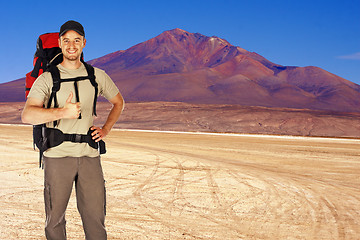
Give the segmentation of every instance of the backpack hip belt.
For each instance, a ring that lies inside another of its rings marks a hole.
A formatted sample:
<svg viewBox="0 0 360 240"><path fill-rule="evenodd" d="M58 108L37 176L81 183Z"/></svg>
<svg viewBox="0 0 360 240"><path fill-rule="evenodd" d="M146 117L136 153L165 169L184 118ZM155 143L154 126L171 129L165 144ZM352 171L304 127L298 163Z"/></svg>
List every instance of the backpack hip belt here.
<svg viewBox="0 0 360 240"><path fill-rule="evenodd" d="M42 138L42 144L41 142L39 148L42 154L44 152L48 149L51 148L58 146L64 142L65 141L67 141L75 143L86 143L90 146L95 149L98 149L100 154L104 154L106 153L106 149L105 142L102 140L98 141L100 142L95 142L92 138L91 134L94 130L89 129L88 133L86 135L84 134L70 134L64 133L60 130L55 128L49 128L45 126L42 126L41 132ZM41 166L41 159L40 161L40 168Z"/></svg>

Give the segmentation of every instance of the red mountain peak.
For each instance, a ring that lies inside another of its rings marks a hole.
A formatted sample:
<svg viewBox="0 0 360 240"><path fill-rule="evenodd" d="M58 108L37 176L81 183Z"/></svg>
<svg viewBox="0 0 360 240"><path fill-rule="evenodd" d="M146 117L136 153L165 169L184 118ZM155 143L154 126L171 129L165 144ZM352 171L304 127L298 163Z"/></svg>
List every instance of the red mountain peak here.
<svg viewBox="0 0 360 240"><path fill-rule="evenodd" d="M339 77L316 67L303 67L283 66L272 62L260 55L232 45L224 39L214 36L210 37L197 33L193 33L177 28L162 33L155 37L126 50L113 53L92 61L91 63L105 70L117 83L123 91L125 98L131 101L175 101L199 103L221 103L266 106L323 109L346 111L359 111L360 97L360 86Z"/></svg>
<svg viewBox="0 0 360 240"><path fill-rule="evenodd" d="M179 28L175 28L175 29L165 31L162 33L167 33L175 35L181 35L186 34L184 35L189 35L190 33L184 30Z"/></svg>

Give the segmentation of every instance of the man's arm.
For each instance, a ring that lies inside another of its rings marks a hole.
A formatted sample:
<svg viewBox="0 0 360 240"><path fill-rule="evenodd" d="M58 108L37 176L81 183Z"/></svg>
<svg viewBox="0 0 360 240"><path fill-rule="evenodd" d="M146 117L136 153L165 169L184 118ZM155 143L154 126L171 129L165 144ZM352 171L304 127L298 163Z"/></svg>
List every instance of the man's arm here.
<svg viewBox="0 0 360 240"><path fill-rule="evenodd" d="M106 135L110 132L112 128L119 118L124 108L124 100L120 93L117 94L117 95L109 100L109 102L113 104L113 106L111 110L105 123L102 128L96 127L95 126L91 127L91 130L94 130L92 134L94 140L97 142L101 140L106 137Z"/></svg>
<svg viewBox="0 0 360 240"><path fill-rule="evenodd" d="M50 109L43 108L43 101L39 100L35 98L28 98L25 104L25 106L22 112L21 118L23 123L26 123L34 125L40 124L66 118L74 119L78 118L80 111L80 103L70 103L73 97L73 93L71 92L63 108L48 108Z"/></svg>

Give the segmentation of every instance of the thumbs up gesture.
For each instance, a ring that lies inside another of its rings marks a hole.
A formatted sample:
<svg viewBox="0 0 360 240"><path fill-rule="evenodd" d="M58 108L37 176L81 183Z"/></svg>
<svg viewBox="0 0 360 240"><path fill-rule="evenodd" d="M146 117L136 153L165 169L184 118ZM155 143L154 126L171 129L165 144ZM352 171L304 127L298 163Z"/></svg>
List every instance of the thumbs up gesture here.
<svg viewBox="0 0 360 240"><path fill-rule="evenodd" d="M74 119L78 118L81 111L80 107L80 103L79 102L75 103L72 103L73 93L74 92L70 92L69 96L67 99L63 108L63 118L67 118Z"/></svg>

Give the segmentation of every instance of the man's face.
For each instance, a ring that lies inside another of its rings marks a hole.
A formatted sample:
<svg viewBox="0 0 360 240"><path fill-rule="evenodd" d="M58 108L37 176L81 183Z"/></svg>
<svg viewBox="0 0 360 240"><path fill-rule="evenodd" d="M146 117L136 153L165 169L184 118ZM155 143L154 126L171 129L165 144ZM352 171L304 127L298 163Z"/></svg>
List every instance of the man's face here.
<svg viewBox="0 0 360 240"><path fill-rule="evenodd" d="M64 58L64 60L75 61L80 60L80 58L82 51L86 44L86 41L84 37L79 34L75 31L71 30L69 30L59 38L59 47L61 48Z"/></svg>

